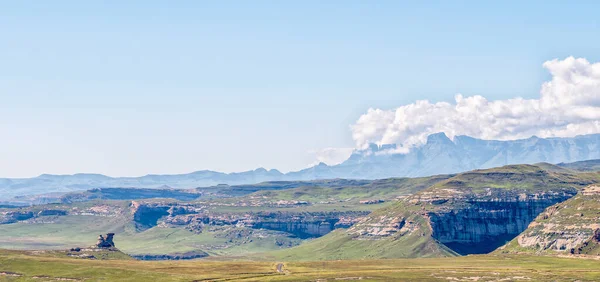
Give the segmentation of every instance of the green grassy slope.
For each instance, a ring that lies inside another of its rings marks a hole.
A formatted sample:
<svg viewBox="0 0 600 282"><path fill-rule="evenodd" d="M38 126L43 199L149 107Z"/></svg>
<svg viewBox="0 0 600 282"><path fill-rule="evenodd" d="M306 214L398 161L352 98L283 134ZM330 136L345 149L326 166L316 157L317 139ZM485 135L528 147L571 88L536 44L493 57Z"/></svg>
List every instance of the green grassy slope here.
<svg viewBox="0 0 600 282"><path fill-rule="evenodd" d="M596 171L600 171L600 160L596 159L597 160L589 160L570 163L561 163L556 166L558 166L569 169L577 171L587 172Z"/></svg>
<svg viewBox="0 0 600 282"><path fill-rule="evenodd" d="M346 200L358 202L359 200L376 199L391 200L398 197L410 195L451 177L453 175L435 175L437 176L414 178L395 178L376 180L370 182L370 183L358 186L353 185L336 187L310 186L304 186L292 189L272 191L261 191L253 193L251 196L258 197L267 197L274 200L300 200L312 202L327 201L335 201Z"/></svg>
<svg viewBox="0 0 600 282"><path fill-rule="evenodd" d="M534 165L510 165L497 168L476 170L459 174L453 177L435 184L429 189L469 189L475 192L481 192L487 188L513 189L530 190L545 190L559 188L572 188L579 189L587 185L594 183L600 179L600 172L581 173L569 170L553 165L545 163Z"/></svg>

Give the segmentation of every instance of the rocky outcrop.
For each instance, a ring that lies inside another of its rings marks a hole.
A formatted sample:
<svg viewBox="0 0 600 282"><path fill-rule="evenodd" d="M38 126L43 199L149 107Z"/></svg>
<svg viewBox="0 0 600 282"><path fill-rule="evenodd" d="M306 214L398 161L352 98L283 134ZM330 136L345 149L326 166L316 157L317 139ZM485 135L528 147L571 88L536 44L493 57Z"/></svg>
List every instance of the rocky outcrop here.
<svg viewBox="0 0 600 282"><path fill-rule="evenodd" d="M265 229L282 231L286 232L291 233L300 238L319 237L328 233L335 229L335 224L339 219L325 219L323 220L314 220L297 222L291 221L282 220L268 221L259 221L252 225L253 228L260 228Z"/></svg>
<svg viewBox="0 0 600 282"><path fill-rule="evenodd" d="M379 216L371 218L371 220L363 222L359 225L350 228L349 232L361 239L379 239L395 235L403 236L408 232L413 230L414 221L408 220L404 217L400 216L396 217L392 217L385 215L379 215Z"/></svg>
<svg viewBox="0 0 600 282"><path fill-rule="evenodd" d="M105 249L110 248L114 248L115 246L114 242L113 241L114 233L107 233L105 237L103 235L99 235L97 243L96 242L95 247Z"/></svg>
<svg viewBox="0 0 600 282"><path fill-rule="evenodd" d="M173 213L161 219L162 224L177 226L184 226L193 232L200 233L208 226L228 226L247 227L255 229L263 229L286 232L298 238L312 238L322 236L338 228L348 228L370 212L364 211L334 212L270 212L228 213L212 213L207 211L200 213L191 213L189 211L183 214Z"/></svg>
<svg viewBox="0 0 600 282"><path fill-rule="evenodd" d="M139 231L156 226L183 226L187 229L196 233L202 233L205 228L212 226L223 226L244 227L256 229L263 229L286 232L298 238L312 238L322 236L338 228L347 228L351 226L369 213L368 211L324 212L214 212L197 205L165 202L152 202L132 201L130 207L134 222Z"/></svg>
<svg viewBox="0 0 600 282"><path fill-rule="evenodd" d="M369 212L312 212L296 213L275 212L271 213L258 213L253 220L247 222L246 225L255 228L259 228L287 232L301 238L319 237L328 233L337 228L346 227L359 220L361 216L366 216Z"/></svg>
<svg viewBox="0 0 600 282"><path fill-rule="evenodd" d="M373 199L369 200L362 200L358 202L361 204L377 204L385 202L385 200L381 199Z"/></svg>
<svg viewBox="0 0 600 282"><path fill-rule="evenodd" d="M17 211L0 212L0 224L8 224L15 223L21 221L31 220L39 217L48 216L63 216L68 214L68 212L64 210L55 209L29 210L24 208Z"/></svg>

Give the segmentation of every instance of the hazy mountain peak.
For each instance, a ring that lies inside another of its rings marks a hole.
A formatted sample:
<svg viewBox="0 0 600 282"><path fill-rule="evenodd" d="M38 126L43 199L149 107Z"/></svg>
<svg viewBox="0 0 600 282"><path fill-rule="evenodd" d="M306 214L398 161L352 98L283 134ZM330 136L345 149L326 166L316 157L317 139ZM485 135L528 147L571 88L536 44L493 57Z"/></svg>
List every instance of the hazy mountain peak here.
<svg viewBox="0 0 600 282"><path fill-rule="evenodd" d="M438 132L440 133L435 133L428 136L427 139L427 144L438 143L452 143L452 140L449 139L444 132Z"/></svg>
<svg viewBox="0 0 600 282"><path fill-rule="evenodd" d="M280 171L276 169L271 169L270 168L269 173L276 174L282 174L281 171Z"/></svg>
<svg viewBox="0 0 600 282"><path fill-rule="evenodd" d="M204 170L187 174L167 175L150 175L139 177L126 177L116 178L95 174L57 175L44 174L34 178L22 179L0 179L0 197L7 198L20 195L40 194L52 192L84 190L102 187L122 187L159 188L165 185L174 188L188 188L221 184L250 184L267 181L328 179L338 178L357 179L375 179L393 177L411 177L454 173L476 169L496 167L511 164L530 164L542 162L555 163L566 163L600 158L600 134L583 135L569 138L548 138L532 137L527 139L503 141L478 139L467 136L456 136L454 142L443 133L429 135L425 145L413 148L408 152L400 154L393 151L397 148L395 144L376 145L371 143L367 149L355 151L349 159L338 165L330 166L322 162L310 168L284 174L275 169L258 168L254 170L238 173L226 173Z"/></svg>

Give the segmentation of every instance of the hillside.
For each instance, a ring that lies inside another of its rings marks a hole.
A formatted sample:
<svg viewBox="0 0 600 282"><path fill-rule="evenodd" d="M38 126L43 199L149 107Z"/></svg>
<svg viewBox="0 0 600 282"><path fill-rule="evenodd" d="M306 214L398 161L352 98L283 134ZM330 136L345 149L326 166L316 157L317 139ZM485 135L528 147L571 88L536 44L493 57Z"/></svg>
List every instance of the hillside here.
<svg viewBox="0 0 600 282"><path fill-rule="evenodd" d="M592 160L588 160L569 163L560 163L556 165L558 166L577 171L591 172L596 171L600 171L600 159L594 159Z"/></svg>
<svg viewBox="0 0 600 282"><path fill-rule="evenodd" d="M549 207L534 220L523 233L496 252L501 253L516 253L578 255L587 255L600 256L600 185L591 185L582 190L578 195L568 200Z"/></svg>
<svg viewBox="0 0 600 282"><path fill-rule="evenodd" d="M275 258L294 260L369 258L398 258L450 256L466 254L488 253L501 246L518 235L543 211L551 205L562 202L572 197L585 186L600 181L600 172L578 173L547 164L537 165L514 165L497 168L462 173L438 183L390 206L374 212L348 229L335 231L322 237L296 247L271 253Z"/></svg>
<svg viewBox="0 0 600 282"><path fill-rule="evenodd" d="M348 229L339 229L320 238L304 243L297 247L269 253L268 255L281 260L328 260L361 259L405 258L428 257L436 257L457 256L456 252L437 242L432 236L432 231L428 224L428 219L421 213L421 207L415 206L398 204L375 212Z"/></svg>
<svg viewBox="0 0 600 282"><path fill-rule="evenodd" d="M263 197L275 200L300 200L313 202L334 201L345 200L343 201L357 202L361 200L384 200L389 201L401 197L410 195L427 188L439 182L452 177L452 175L434 175L436 176L413 178L394 178L365 181L359 183L349 183L346 185L327 186L323 185L304 185L296 188L272 190L260 190L250 195L250 197ZM315 183L319 184L319 180L306 183Z"/></svg>

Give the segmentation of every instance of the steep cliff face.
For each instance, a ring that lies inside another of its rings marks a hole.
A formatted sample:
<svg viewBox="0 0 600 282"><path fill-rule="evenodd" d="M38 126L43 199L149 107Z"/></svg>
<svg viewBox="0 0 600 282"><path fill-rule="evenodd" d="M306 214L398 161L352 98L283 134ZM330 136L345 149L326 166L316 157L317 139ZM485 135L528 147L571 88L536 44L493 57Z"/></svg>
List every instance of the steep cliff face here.
<svg viewBox="0 0 600 282"><path fill-rule="evenodd" d="M488 253L503 245L526 229L529 223L548 206L566 200L571 195L548 195L542 199L533 199L522 201L471 202L468 206L448 212L433 212L428 215L431 223L434 238L459 254L471 254Z"/></svg>
<svg viewBox="0 0 600 282"><path fill-rule="evenodd" d="M29 220L33 220L45 217L53 217L64 216L68 214L67 210L47 208L21 208L17 211L0 211L0 224L9 224Z"/></svg>
<svg viewBox="0 0 600 282"><path fill-rule="evenodd" d="M157 225L158 221L160 218L169 214L168 212L170 208L168 205L140 203L141 202L132 201L131 208L131 212L133 215L133 219L136 225L136 228L141 230L150 228Z"/></svg>
<svg viewBox="0 0 600 282"><path fill-rule="evenodd" d="M253 228L260 228L272 230L288 232L302 239L322 236L332 231L337 228L347 228L364 216L369 212L316 212L314 213L263 213L256 216L253 223L248 224Z"/></svg>
<svg viewBox="0 0 600 282"><path fill-rule="evenodd" d="M29 211L12 211L10 212L0 213L0 224L8 224L17 222L22 220L26 220L34 217L35 215L33 212Z"/></svg>
<svg viewBox="0 0 600 282"><path fill-rule="evenodd" d="M313 237L319 237L328 233L335 229L335 224L337 221L337 219L329 219L331 220L320 221L298 222L280 221L258 222L252 225L253 228L258 228L288 232L293 234L298 237L302 239Z"/></svg>
<svg viewBox="0 0 600 282"><path fill-rule="evenodd" d="M592 255L600 255L600 186L596 185L591 185L583 190L580 194L564 202L552 206L548 208L533 221L524 232L505 246L498 250L498 252L518 252L551 254Z"/></svg>

